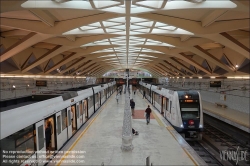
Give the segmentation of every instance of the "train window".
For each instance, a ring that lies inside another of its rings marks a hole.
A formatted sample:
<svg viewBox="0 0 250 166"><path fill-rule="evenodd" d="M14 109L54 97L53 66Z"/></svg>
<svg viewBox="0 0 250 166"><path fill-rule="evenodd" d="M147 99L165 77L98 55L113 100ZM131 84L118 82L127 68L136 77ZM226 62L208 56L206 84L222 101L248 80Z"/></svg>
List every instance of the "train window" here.
<svg viewBox="0 0 250 166"><path fill-rule="evenodd" d="M16 139L16 146L18 146L26 141L32 137L33 137L33 125L31 125L19 131L12 135L15 135Z"/></svg>
<svg viewBox="0 0 250 166"><path fill-rule="evenodd" d="M67 121L66 110L67 109L65 109L61 111L62 119L62 132L66 127Z"/></svg>
<svg viewBox="0 0 250 166"><path fill-rule="evenodd" d="M101 95L103 99L104 96L104 90L102 90Z"/></svg>
<svg viewBox="0 0 250 166"><path fill-rule="evenodd" d="M97 92L95 95L95 102L96 104L99 100L98 101L98 96L99 96Z"/></svg>
<svg viewBox="0 0 250 166"><path fill-rule="evenodd" d="M1 150L10 151L22 151L22 153L20 155L23 157L21 158L16 158L18 154L14 155L14 157L13 158L13 154L5 154L6 156L10 155L12 160L19 160L21 163L21 160L25 160L31 156L35 150L35 146L34 141L35 143L34 129L33 125L31 125L27 127L5 138L1 140L1 145L0 143ZM0 163L3 165L5 164ZM5 165L9 165L9 162L8 164Z"/></svg>
<svg viewBox="0 0 250 166"><path fill-rule="evenodd" d="M183 112L181 112L182 118L183 119L199 119L198 111L187 111L189 112L185 111Z"/></svg>
<svg viewBox="0 0 250 166"><path fill-rule="evenodd" d="M71 110L68 110L68 126L72 125L71 124L71 118L74 118L72 117L71 116Z"/></svg>
<svg viewBox="0 0 250 166"><path fill-rule="evenodd" d="M199 104L197 103L181 103L180 105L181 111L181 115L183 119L199 119Z"/></svg>
<svg viewBox="0 0 250 166"><path fill-rule="evenodd" d="M76 113L78 119L79 117L79 105L77 105L76 108Z"/></svg>
<svg viewBox="0 0 250 166"><path fill-rule="evenodd" d="M90 96L89 98L88 105L88 109L90 109L93 105L93 96Z"/></svg>
<svg viewBox="0 0 250 166"><path fill-rule="evenodd" d="M61 115L57 116L57 134L59 135L61 132L61 116L59 116Z"/></svg>
<svg viewBox="0 0 250 166"><path fill-rule="evenodd" d="M42 125L38 127L38 140L39 150L41 150L44 146L44 129L43 125Z"/></svg>

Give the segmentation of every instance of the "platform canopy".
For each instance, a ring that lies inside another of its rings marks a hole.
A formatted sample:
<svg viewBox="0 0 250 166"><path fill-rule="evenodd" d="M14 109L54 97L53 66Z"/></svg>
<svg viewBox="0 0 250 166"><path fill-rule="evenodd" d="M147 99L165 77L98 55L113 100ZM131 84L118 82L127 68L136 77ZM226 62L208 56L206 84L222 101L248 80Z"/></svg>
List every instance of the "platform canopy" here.
<svg viewBox="0 0 250 166"><path fill-rule="evenodd" d="M102 77L104 73L114 70L122 70L127 68L149 72L154 77L177 77L226 76L249 75L249 1L245 0L240 1L220 0L147 0L111 0L107 1L99 0L33 0L23 1L1 0L1 59L1 74L46 75L77 76L91 76Z"/></svg>

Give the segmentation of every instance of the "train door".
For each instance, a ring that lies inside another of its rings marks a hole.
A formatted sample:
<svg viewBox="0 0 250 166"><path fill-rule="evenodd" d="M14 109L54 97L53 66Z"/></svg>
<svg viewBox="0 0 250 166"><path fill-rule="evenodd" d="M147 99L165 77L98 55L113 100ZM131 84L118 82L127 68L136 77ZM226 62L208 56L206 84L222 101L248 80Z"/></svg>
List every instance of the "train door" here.
<svg viewBox="0 0 250 166"><path fill-rule="evenodd" d="M71 108L71 114L72 128L72 134L74 134L76 132L77 128L77 123L76 125L77 120L76 115L76 105L72 105Z"/></svg>
<svg viewBox="0 0 250 166"><path fill-rule="evenodd" d="M172 121L172 116L171 112L172 106L172 101L170 99L169 108L170 118Z"/></svg>
<svg viewBox="0 0 250 166"><path fill-rule="evenodd" d="M165 103L165 109L164 107L165 111L165 118L170 118L170 114L168 106L169 104L169 99L167 97Z"/></svg>
<svg viewBox="0 0 250 166"><path fill-rule="evenodd" d="M87 107L88 109L87 103L87 99L84 99L82 102L82 124L86 122L88 117L87 112L88 114Z"/></svg>
<svg viewBox="0 0 250 166"><path fill-rule="evenodd" d="M161 107L161 114L164 114L165 102L165 97L162 96L162 100L161 98L162 101L161 104L162 102Z"/></svg>
<svg viewBox="0 0 250 166"><path fill-rule="evenodd" d="M84 100L83 100L79 102L79 113L80 113L79 117L80 121L79 125L76 125L80 128L81 125L82 127L84 117L83 119L83 108Z"/></svg>
<svg viewBox="0 0 250 166"><path fill-rule="evenodd" d="M108 91L108 97L110 97L111 86L110 88L109 86Z"/></svg>
<svg viewBox="0 0 250 166"><path fill-rule="evenodd" d="M99 94L100 100L99 98L100 107L102 104L102 91L100 91Z"/></svg>
<svg viewBox="0 0 250 166"><path fill-rule="evenodd" d="M44 156L43 152L46 151L45 138L45 133L44 120L41 121L37 123L36 122L35 128L36 126L36 142L37 156L37 160L44 161ZM41 166L45 164L43 163L39 163L38 161L38 166Z"/></svg>
<svg viewBox="0 0 250 166"><path fill-rule="evenodd" d="M89 102L88 98L84 100L86 100L86 106L85 109L86 107L85 112L86 122L89 118Z"/></svg>
<svg viewBox="0 0 250 166"><path fill-rule="evenodd" d="M57 150L60 149L67 140L67 109L64 109L60 111L61 112L56 113L56 121L57 127L56 132L57 130L57 135L56 140ZM60 123L60 119L61 121L61 126Z"/></svg>
<svg viewBox="0 0 250 166"><path fill-rule="evenodd" d="M107 89L104 90L105 96L105 100L107 100Z"/></svg>
<svg viewBox="0 0 250 166"><path fill-rule="evenodd" d="M81 124L80 116L80 112L79 103L80 102L76 103L76 122L77 120L76 128L79 129L82 123Z"/></svg>
<svg viewBox="0 0 250 166"><path fill-rule="evenodd" d="M67 133L67 139L69 139L72 135L72 116L71 118L72 114L71 111L71 107L68 107L67 110L67 120L68 124L67 127L67 131L68 135Z"/></svg>
<svg viewBox="0 0 250 166"><path fill-rule="evenodd" d="M55 116L54 114L53 116L46 118L44 122L45 128L45 135L46 145L47 157L48 157L54 153L51 152L55 151L56 147L55 141L56 139L56 134L55 132L56 128L55 121L56 123Z"/></svg>
<svg viewBox="0 0 250 166"><path fill-rule="evenodd" d="M55 150L56 150L60 147L62 146L63 135L62 134L62 120L61 111L57 113L56 114L56 133L55 131L56 139L55 143L56 147Z"/></svg>
<svg viewBox="0 0 250 166"><path fill-rule="evenodd" d="M100 106L100 102L101 98L100 100L101 96L100 98L100 92L98 92L97 95L97 105L98 109Z"/></svg>

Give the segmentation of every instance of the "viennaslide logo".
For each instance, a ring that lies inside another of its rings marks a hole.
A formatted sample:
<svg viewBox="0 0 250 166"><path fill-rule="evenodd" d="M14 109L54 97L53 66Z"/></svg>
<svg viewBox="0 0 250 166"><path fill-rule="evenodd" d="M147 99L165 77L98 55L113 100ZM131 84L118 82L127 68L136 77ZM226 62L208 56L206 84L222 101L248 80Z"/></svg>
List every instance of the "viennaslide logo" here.
<svg viewBox="0 0 250 166"><path fill-rule="evenodd" d="M248 161L247 158L247 150L243 151L244 150L239 150L239 148L238 146L236 150L224 150L220 151L220 159L226 161L230 161L230 160L235 162L236 164L237 165L239 161Z"/></svg>

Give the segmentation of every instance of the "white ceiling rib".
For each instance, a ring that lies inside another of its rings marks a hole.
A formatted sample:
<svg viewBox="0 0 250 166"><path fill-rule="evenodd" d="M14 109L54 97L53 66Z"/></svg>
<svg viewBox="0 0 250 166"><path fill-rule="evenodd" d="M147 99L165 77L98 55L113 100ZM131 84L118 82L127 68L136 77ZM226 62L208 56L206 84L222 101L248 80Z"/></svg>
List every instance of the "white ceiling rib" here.
<svg viewBox="0 0 250 166"><path fill-rule="evenodd" d="M104 1L95 0L91 1L32 1L28 0L18 4L14 9L10 1L3 1L1 7L1 36L2 34L1 46L6 50L1 52L1 62L5 63L10 57L16 64L17 70L9 72L16 74L32 73L31 70L37 66L47 70L40 73L50 75L57 67L65 66L64 70L59 73L52 73L59 75L68 71L75 71L79 65L83 65L90 60L93 63L105 63L101 67L103 70L127 68L141 68L153 73L160 66L161 70L157 71L165 77L166 73L161 71L177 70L186 71L177 73L178 76L203 76L250 75L240 69L245 67L246 61L249 57L249 2L233 1L228 0L208 1L191 0L181 1L157 0L159 1L145 0L126 0ZM31 54L36 60L30 64L26 62ZM48 62L53 65L48 69ZM194 67L197 71L191 71ZM226 61L223 60L226 54ZM231 62L229 66L227 62ZM205 68L209 65L209 69Z"/></svg>

